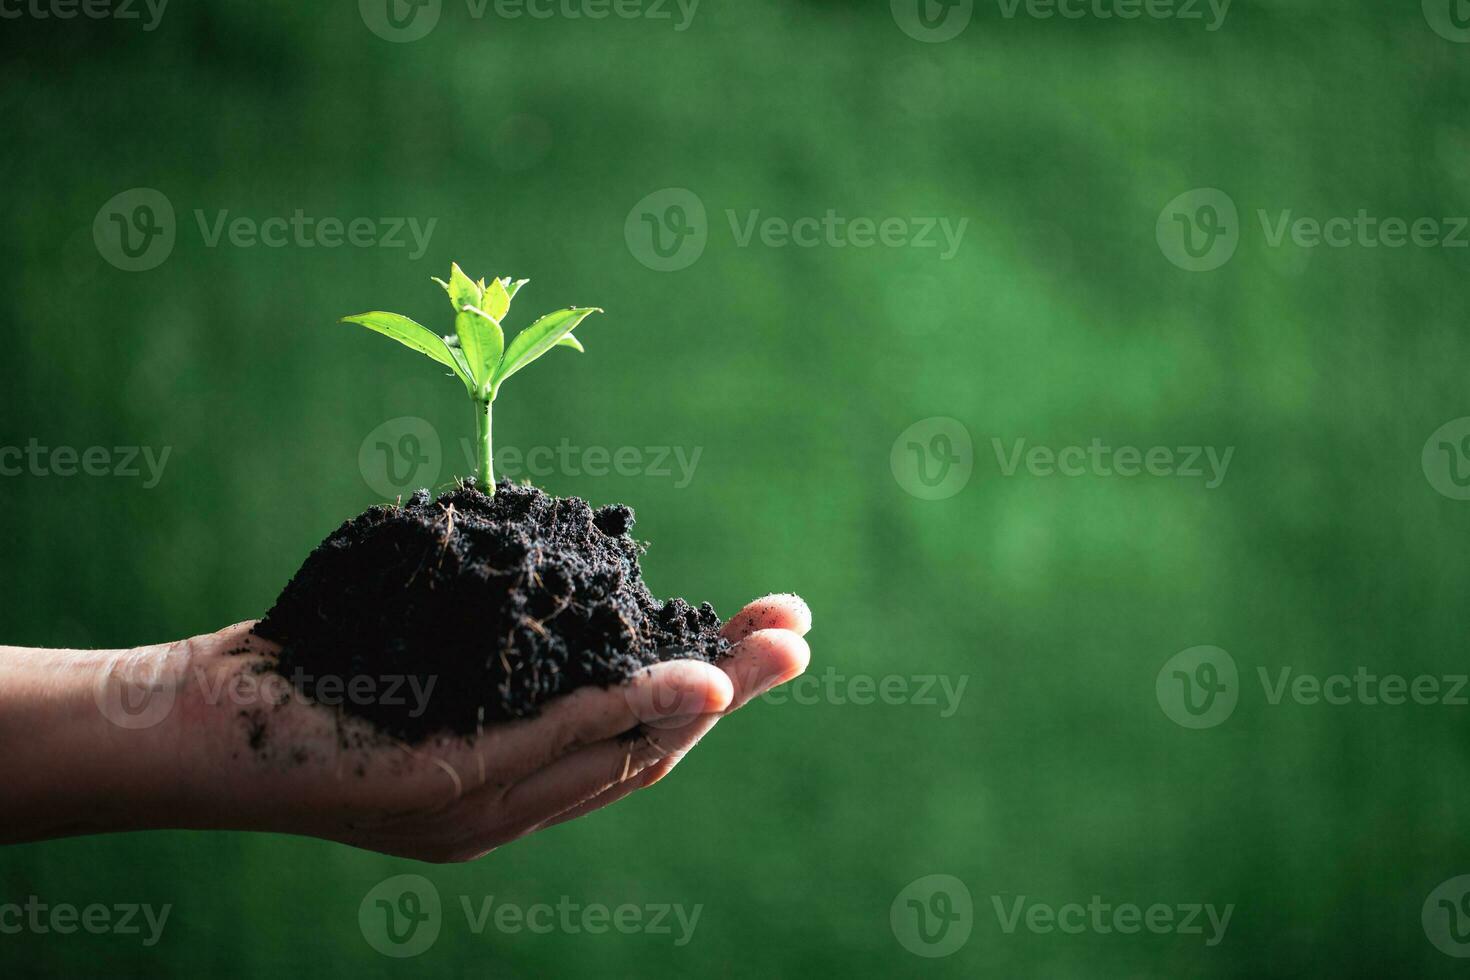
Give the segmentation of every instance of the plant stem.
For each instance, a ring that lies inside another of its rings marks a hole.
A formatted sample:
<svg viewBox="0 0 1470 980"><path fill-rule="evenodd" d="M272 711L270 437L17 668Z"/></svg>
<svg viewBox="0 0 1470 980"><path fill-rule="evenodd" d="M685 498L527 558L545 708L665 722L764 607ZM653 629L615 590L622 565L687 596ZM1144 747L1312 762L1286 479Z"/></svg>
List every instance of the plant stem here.
<svg viewBox="0 0 1470 980"><path fill-rule="evenodd" d="M488 399L476 399L476 421L477 439L476 443L478 455L477 481L480 490L488 496L493 496L495 491L493 468L492 401Z"/></svg>

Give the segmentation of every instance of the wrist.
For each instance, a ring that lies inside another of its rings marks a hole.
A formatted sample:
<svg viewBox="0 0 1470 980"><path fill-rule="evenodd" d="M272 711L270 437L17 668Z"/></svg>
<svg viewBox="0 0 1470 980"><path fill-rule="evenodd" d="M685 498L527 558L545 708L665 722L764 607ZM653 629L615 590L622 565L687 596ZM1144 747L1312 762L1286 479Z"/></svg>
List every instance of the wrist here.
<svg viewBox="0 0 1470 980"><path fill-rule="evenodd" d="M102 832L197 825L204 767L202 749L185 734L195 684L195 662L210 638L201 638L127 650L95 651L0 648L0 784L7 786L7 811L0 825L0 841L11 842Z"/></svg>

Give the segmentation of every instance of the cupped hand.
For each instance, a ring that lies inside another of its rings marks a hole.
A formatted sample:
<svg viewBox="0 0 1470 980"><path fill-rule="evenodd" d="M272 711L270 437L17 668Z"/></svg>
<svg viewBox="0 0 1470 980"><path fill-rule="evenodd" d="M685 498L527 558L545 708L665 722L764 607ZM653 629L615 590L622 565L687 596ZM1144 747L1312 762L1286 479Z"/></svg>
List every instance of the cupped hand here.
<svg viewBox="0 0 1470 980"><path fill-rule="evenodd" d="M692 660L672 660L645 669L624 686L581 689L553 701L535 718L494 726L473 737L438 736L413 746L385 738L361 721L292 696L267 705L251 705L221 692L262 688L238 682L264 676L275 649L249 634L249 623L188 642L190 669L209 680L188 685L179 713L181 737L193 739L178 755L200 791L183 802L180 824L304 834L394 855L435 862L468 861L533 832L598 810L665 777L722 717L806 670L810 613L799 597L777 594L752 602L726 624L722 633L734 646L718 666Z"/></svg>

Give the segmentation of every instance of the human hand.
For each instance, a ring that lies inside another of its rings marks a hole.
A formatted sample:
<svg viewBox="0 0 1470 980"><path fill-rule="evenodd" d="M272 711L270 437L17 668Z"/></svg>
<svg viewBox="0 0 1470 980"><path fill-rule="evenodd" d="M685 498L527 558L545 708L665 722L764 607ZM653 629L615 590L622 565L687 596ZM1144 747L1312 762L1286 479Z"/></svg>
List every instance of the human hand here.
<svg viewBox="0 0 1470 980"><path fill-rule="evenodd" d="M169 645L114 652L8 651L0 666L19 670L18 683L0 685L21 692L32 728L39 723L44 739L102 799L89 799L74 789L59 793L23 758L0 762L0 777L13 776L23 801L0 831L3 840L152 827L257 830L309 835L401 856L436 862L470 860L531 832L592 812L663 778L723 716L806 669L810 613L795 596L771 596L748 605L724 626L733 651L718 666L687 660L658 663L619 688L583 688L551 702L537 718L492 727L473 739L442 735L412 746L385 738L365 723L263 684L275 648L249 633L250 623ZM168 705L160 720L139 727L107 710L109 686L142 677ZM88 718L77 687L90 685L95 702ZM0 743L19 732L0 724ZM59 689L44 677L63 677Z"/></svg>

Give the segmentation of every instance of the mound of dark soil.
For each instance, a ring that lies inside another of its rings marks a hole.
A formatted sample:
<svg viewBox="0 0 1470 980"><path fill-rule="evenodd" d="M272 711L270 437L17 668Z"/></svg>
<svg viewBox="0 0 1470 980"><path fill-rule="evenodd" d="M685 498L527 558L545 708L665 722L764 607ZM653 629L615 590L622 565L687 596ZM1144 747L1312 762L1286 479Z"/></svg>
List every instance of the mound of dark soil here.
<svg viewBox="0 0 1470 980"><path fill-rule="evenodd" d="M387 734L413 742L442 731L468 735L495 723L533 715L549 700L584 685L607 686L625 681L648 664L684 656L714 662L728 646L719 636L720 620L708 602L694 609L684 599L655 600L641 580L638 544L628 535L635 518L630 508L615 504L594 510L579 498L554 498L533 487L501 482L492 498L466 484L433 500L421 489L405 505L373 507L335 530L309 557L254 633L283 647L278 667L307 697L368 719ZM403 694L409 690L431 691L423 706Z"/></svg>

